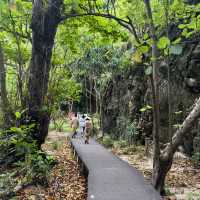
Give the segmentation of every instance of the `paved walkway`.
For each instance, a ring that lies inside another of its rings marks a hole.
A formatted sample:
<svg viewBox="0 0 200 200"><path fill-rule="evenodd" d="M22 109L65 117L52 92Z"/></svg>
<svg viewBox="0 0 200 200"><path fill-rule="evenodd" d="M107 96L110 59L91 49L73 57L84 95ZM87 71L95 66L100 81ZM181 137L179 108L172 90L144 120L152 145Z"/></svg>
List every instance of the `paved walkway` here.
<svg viewBox="0 0 200 200"><path fill-rule="evenodd" d="M110 152L101 145L94 140L90 140L90 144L86 145L81 137L76 139L71 139L72 144L79 157L87 168L89 172L88 179L88 196L87 200L160 200L161 198L158 194L150 184L146 183L142 175L136 169L131 166L126 162L122 160Z"/></svg>

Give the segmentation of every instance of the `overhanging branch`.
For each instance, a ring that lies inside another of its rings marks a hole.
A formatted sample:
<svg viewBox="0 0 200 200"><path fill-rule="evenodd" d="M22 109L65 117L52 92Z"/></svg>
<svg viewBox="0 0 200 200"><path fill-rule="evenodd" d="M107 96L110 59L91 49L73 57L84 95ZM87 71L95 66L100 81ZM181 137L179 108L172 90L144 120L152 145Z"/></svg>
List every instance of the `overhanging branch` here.
<svg viewBox="0 0 200 200"><path fill-rule="evenodd" d="M90 12L92 13L84 13L80 14L76 13L74 14L70 14L63 16L60 18L60 22L62 22L63 21L71 18L82 17L90 16L101 17L114 20L120 25L127 29L135 38L135 39L139 44L141 43L138 36L137 35L135 28L132 21L129 17L127 17L128 21L117 17L113 15L109 14L101 13L94 13Z"/></svg>

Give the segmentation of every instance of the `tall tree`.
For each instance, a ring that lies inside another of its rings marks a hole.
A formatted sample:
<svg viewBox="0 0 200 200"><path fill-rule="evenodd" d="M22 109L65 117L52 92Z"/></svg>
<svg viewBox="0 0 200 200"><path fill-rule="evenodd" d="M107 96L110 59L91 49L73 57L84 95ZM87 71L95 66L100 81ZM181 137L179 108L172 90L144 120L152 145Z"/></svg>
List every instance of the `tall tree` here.
<svg viewBox="0 0 200 200"><path fill-rule="evenodd" d="M149 27L151 35L152 43L152 65L153 69L152 82L153 109L154 122L153 137L154 144L153 163L153 171L152 182L154 186L161 194L164 193L164 188L165 178L172 165L174 153L176 152L179 146L183 143L183 139L190 131L192 127L197 120L200 116L200 98L198 99L193 108L178 130L175 133L169 144L167 144L166 148L161 150L160 145L160 110L159 106L160 102L159 97L159 88L158 84L159 76L158 69L159 71L159 56L158 41L151 7L150 0L143 0L146 7L146 11L149 22Z"/></svg>
<svg viewBox="0 0 200 200"><path fill-rule="evenodd" d="M48 128L50 117L48 110L45 106L45 98L47 93L49 76L50 66L52 54L52 50L57 29L61 13L61 9L63 1L61 0L51 0L47 1L43 0L33 0L32 17L31 23L32 35L32 52L30 65L29 88L29 115L32 121L39 125L34 130L33 136L37 141L39 146L43 143L48 132Z"/></svg>

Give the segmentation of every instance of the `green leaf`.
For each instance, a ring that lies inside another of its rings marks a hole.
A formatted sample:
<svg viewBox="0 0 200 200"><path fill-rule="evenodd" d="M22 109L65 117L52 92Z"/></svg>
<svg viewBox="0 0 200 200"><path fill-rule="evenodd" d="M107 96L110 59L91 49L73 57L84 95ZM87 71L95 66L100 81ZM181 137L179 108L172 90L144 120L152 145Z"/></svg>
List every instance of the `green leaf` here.
<svg viewBox="0 0 200 200"><path fill-rule="evenodd" d="M183 111L176 111L175 114L178 115L183 113Z"/></svg>
<svg viewBox="0 0 200 200"><path fill-rule="evenodd" d="M134 51L133 57L133 61L137 63L141 63L142 61L142 53L138 51L136 51L135 53Z"/></svg>
<svg viewBox="0 0 200 200"><path fill-rule="evenodd" d="M145 74L147 75L151 75L152 73L152 66L148 66L146 70L145 68Z"/></svg>
<svg viewBox="0 0 200 200"><path fill-rule="evenodd" d="M152 109L152 107L148 105L145 107L148 109Z"/></svg>
<svg viewBox="0 0 200 200"><path fill-rule="evenodd" d="M15 115L16 119L20 119L21 117L21 113L19 112L15 112Z"/></svg>
<svg viewBox="0 0 200 200"><path fill-rule="evenodd" d="M147 105L139 110L141 111L139 112L144 112L148 110L152 109L152 107L148 105Z"/></svg>
<svg viewBox="0 0 200 200"><path fill-rule="evenodd" d="M9 129L13 132L22 132L22 129L17 127L12 127Z"/></svg>
<svg viewBox="0 0 200 200"><path fill-rule="evenodd" d="M177 27L180 29L183 29L187 26L185 24L181 24Z"/></svg>
<svg viewBox="0 0 200 200"><path fill-rule="evenodd" d="M170 54L179 55L182 53L183 49L182 45L178 44L174 45L171 45L169 51Z"/></svg>
<svg viewBox="0 0 200 200"><path fill-rule="evenodd" d="M181 128L183 126L180 124L174 124L173 127L177 128Z"/></svg>
<svg viewBox="0 0 200 200"><path fill-rule="evenodd" d="M140 48L138 49L142 52L140 53L147 53L149 51L149 47L145 45L145 46L138 47Z"/></svg>
<svg viewBox="0 0 200 200"><path fill-rule="evenodd" d="M170 43L170 41L167 37L163 36L165 37L161 37L158 42L157 45L158 48L161 49L165 49Z"/></svg>
<svg viewBox="0 0 200 200"><path fill-rule="evenodd" d="M48 111L48 107L45 105L44 104L41 108L41 111L44 112Z"/></svg>
<svg viewBox="0 0 200 200"><path fill-rule="evenodd" d="M177 38L177 39L173 41L173 44L177 44L181 42L181 38Z"/></svg>
<svg viewBox="0 0 200 200"><path fill-rule="evenodd" d="M143 37L144 41L145 40L149 38L149 36L146 32Z"/></svg>

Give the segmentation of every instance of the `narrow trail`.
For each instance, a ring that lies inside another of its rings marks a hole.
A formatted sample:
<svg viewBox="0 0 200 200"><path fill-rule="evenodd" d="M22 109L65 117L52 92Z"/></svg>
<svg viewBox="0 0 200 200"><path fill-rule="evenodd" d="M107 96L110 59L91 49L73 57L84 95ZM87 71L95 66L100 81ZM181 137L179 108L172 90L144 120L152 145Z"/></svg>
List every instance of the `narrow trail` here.
<svg viewBox="0 0 200 200"><path fill-rule="evenodd" d="M81 138L78 139L71 139L72 145L75 151L79 158L87 169L89 173L88 178L88 195L87 200L93 200L91 199L102 200L161 200L160 196L157 192L152 186L152 185L145 181L141 173L132 166L122 160L117 156L113 154L91 138L89 144L84 144L84 140Z"/></svg>
<svg viewBox="0 0 200 200"><path fill-rule="evenodd" d="M57 159L58 163L54 167L50 173L48 179L49 187L45 188L41 186L30 186L23 190L20 194L19 199L22 200L80 200L86 200L86 187L87 183L85 178L79 175L79 171L77 163L73 158L71 153L71 149L68 142L67 135L63 133L54 132L50 132L43 147L42 146L43 150L47 152L47 154L51 155Z"/></svg>

